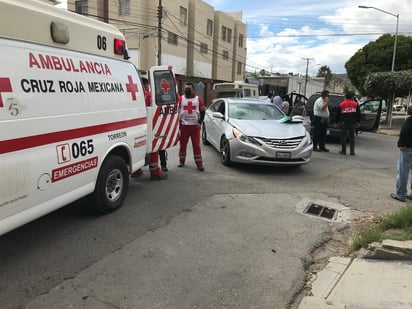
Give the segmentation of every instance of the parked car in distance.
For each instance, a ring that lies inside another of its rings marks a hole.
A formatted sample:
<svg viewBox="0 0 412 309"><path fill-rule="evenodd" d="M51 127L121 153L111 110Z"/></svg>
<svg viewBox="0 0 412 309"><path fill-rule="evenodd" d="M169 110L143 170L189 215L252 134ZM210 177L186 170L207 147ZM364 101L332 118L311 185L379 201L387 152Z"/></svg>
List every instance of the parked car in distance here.
<svg viewBox="0 0 412 309"><path fill-rule="evenodd" d="M290 118L272 103L256 98L217 98L208 106L202 128L202 140L205 145L211 145L220 152L220 159L223 165L230 165L234 163L242 163L273 166L299 166L310 162L313 146L309 132L305 128L302 123L302 117L298 116Z"/></svg>
<svg viewBox="0 0 412 309"><path fill-rule="evenodd" d="M364 131L365 132L376 132L379 126L381 113L382 113L382 100L368 100L359 104L360 108L361 116L360 128L357 128L357 133ZM327 135L333 136L340 137L341 128L337 124L335 121L337 112L340 104L345 98L344 94L329 93L329 107L330 117L328 125ZM307 105L307 110L312 120L313 117L313 106L315 101L320 97L320 93L315 93L309 97Z"/></svg>
<svg viewBox="0 0 412 309"><path fill-rule="evenodd" d="M399 104L395 104L395 106L394 104L392 110L398 112L402 111L403 107L403 106Z"/></svg>

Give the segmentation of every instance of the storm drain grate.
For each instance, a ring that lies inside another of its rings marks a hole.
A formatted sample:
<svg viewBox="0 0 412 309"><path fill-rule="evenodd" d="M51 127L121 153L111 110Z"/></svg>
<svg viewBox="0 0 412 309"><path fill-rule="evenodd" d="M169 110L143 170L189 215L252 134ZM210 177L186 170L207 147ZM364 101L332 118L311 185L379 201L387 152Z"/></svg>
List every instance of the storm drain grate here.
<svg viewBox="0 0 412 309"><path fill-rule="evenodd" d="M304 213L306 213L312 215L329 219L332 219L334 216L336 212L336 210L335 209L320 205L319 204L309 203L309 204L305 210Z"/></svg>

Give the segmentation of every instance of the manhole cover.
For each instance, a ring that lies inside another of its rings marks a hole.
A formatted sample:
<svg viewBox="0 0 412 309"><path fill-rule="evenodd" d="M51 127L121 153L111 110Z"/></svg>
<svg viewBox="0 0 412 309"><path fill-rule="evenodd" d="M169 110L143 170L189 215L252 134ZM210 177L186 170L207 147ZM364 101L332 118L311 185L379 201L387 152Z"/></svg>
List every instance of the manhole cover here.
<svg viewBox="0 0 412 309"><path fill-rule="evenodd" d="M316 216L329 219L333 219L334 215L335 217L336 210L337 209L335 209L317 204L313 203L309 203L304 212L305 213Z"/></svg>

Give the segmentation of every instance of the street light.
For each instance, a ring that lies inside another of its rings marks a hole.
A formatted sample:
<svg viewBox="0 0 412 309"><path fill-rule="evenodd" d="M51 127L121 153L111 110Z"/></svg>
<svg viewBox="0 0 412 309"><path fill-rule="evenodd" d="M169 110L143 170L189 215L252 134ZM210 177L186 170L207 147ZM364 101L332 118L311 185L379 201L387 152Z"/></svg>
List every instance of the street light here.
<svg viewBox="0 0 412 309"><path fill-rule="evenodd" d="M372 6L368 6L358 5L358 8L369 9L374 9L382 12L388 14L397 18L396 30L395 34L394 43L393 53L391 71L393 72L394 70L396 53L397 41L398 30L399 22L399 14L394 14L389 12Z"/></svg>
<svg viewBox="0 0 412 309"><path fill-rule="evenodd" d="M387 14L393 16L397 18L396 30L394 40L394 44L392 61L391 72L394 72L395 60L396 54L397 38L398 32L399 18L399 14L390 13L390 12L371 6L367 6L359 5L358 8L369 9L374 9ZM389 121L389 125L391 128L392 122L392 111L391 109L388 113ZM393 97L392 100L393 102L392 105L395 101L395 93L393 93Z"/></svg>

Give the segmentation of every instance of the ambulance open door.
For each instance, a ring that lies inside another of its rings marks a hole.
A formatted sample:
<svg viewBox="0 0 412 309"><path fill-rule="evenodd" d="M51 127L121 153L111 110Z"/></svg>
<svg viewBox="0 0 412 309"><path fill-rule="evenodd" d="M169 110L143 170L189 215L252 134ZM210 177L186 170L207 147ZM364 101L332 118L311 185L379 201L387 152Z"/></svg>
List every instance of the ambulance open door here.
<svg viewBox="0 0 412 309"><path fill-rule="evenodd" d="M163 66L159 66L151 68L149 77L151 88L151 105L147 107L148 126L147 147L148 153L172 147L178 143L179 131L179 121L177 95L177 90L175 77L171 67Z"/></svg>

